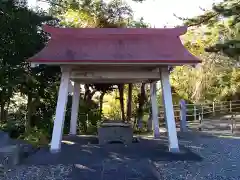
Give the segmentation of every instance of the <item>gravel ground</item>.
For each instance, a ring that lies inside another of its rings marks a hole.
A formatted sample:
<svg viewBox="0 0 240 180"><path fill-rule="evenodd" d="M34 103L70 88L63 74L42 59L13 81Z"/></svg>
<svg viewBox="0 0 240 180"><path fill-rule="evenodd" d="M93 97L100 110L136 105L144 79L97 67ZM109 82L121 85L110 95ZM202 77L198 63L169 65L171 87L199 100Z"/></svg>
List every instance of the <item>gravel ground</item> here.
<svg viewBox="0 0 240 180"><path fill-rule="evenodd" d="M185 161L165 162L160 161L154 162L158 173L162 180L166 179L167 180L227 180L236 180L240 179L240 139L236 138L225 138L206 136L197 135L193 135L188 133L188 135L185 135L183 139L182 137L180 142L190 149L194 152L200 155L203 159L202 161L194 162Z"/></svg>
<svg viewBox="0 0 240 180"><path fill-rule="evenodd" d="M166 152L166 147L164 146L166 142L166 137L158 141L143 140L139 143L135 144L131 147L123 147L120 145L115 145L105 148L97 147L101 150L95 150L93 154L84 159L81 153L83 150L89 152L91 148L90 146L80 151L80 146L76 147L79 149L74 154L70 154L75 158L70 159L69 153L66 148L67 153L54 157L52 161L46 152L41 152L40 154L36 154L37 158L30 159L27 163L17 167L7 174L6 178L2 178L1 180L10 180L14 179L29 180L87 180L138 180L154 180L157 178L147 169L149 158L154 165L153 170L156 177L157 174L160 180L176 180L180 179L189 180L236 180L240 179L240 139L214 137L210 136L204 136L194 133L180 134L180 143L195 153L202 157L202 159L192 153L192 154L182 147L181 148L187 152L179 155L174 155ZM116 154L115 160L110 158L109 153ZM53 165L49 165L53 160L56 161ZM87 160L89 160L89 164L87 165Z"/></svg>
<svg viewBox="0 0 240 180"><path fill-rule="evenodd" d="M57 165L34 165L28 166L24 165L18 166L14 169L8 172L5 177L0 180L71 180L70 176L69 178L69 173L71 173L73 169L73 165L64 165L61 164Z"/></svg>

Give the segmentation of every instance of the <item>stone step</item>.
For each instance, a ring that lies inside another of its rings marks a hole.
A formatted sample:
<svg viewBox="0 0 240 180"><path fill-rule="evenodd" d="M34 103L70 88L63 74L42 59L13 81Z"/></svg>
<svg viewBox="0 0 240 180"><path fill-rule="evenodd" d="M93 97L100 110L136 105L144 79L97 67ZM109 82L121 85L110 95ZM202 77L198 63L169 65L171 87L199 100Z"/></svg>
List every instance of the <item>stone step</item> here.
<svg viewBox="0 0 240 180"><path fill-rule="evenodd" d="M0 165L4 166L4 168L10 168L18 164L25 158L36 151L36 148L22 140L18 139L11 139L8 134L8 133L1 131L0 132Z"/></svg>
<svg viewBox="0 0 240 180"><path fill-rule="evenodd" d="M5 146L9 144L10 140L9 134L3 131L0 131L0 148Z"/></svg>

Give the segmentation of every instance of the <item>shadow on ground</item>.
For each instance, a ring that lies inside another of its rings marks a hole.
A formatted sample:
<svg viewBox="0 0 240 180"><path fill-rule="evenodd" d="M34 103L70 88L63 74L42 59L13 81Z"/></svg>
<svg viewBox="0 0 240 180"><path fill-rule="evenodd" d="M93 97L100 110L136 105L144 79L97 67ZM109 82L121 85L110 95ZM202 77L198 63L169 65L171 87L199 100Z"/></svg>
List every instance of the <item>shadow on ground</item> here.
<svg viewBox="0 0 240 180"><path fill-rule="evenodd" d="M68 136L63 138L62 149L60 153L55 154L51 154L48 148L43 148L33 155L27 158L23 163L26 164L41 164L39 165L48 164L83 164L87 165L96 164L97 162L101 162L109 160L112 160L121 162L133 160L149 159L153 161L201 161L201 157L191 151L183 146L180 146L181 152L182 153L176 154L168 152L168 148L166 140L162 139L157 140L140 138L140 141L127 146L123 144L116 143L104 145L98 145L98 141L96 137L92 136L84 136L72 137Z"/></svg>
<svg viewBox="0 0 240 180"><path fill-rule="evenodd" d="M176 154L168 152L167 138L163 138L158 140L139 138L139 140L127 146L120 143L115 143L104 145L99 145L97 137L91 136L77 136L75 137L67 136L63 138L61 153L51 154L48 148L43 148L33 155L24 160L23 165L28 166L45 166L62 164L63 165L71 165L71 171L67 176L67 178L75 180L81 178L82 180L86 179L91 180L91 179L116 180L124 180L122 179L131 180L135 179L142 180L153 180L157 179L156 172L156 168L152 163L158 161L202 161L201 157L191 151L187 148L180 146L181 152L182 153Z"/></svg>
<svg viewBox="0 0 240 180"><path fill-rule="evenodd" d="M15 179L43 180L47 179L66 180L130 180L183 179L224 179L239 176L239 167L238 162L239 153L238 149L240 140L232 137L225 138L200 132L188 132L184 133L178 133L180 143L186 147L181 146L182 154L173 154L168 152L167 143L168 143L166 133L161 133L161 140L154 140L149 136L142 136L139 143L134 143L129 146L125 146L122 144L109 144L105 146L99 146L96 137L65 137L62 146L62 152L54 155L50 154L48 148L43 148L34 155L32 155L25 160L22 165L17 166L16 169L9 172L4 180ZM204 157L203 159L197 155ZM189 147L193 152L188 149ZM198 155L194 154L195 151Z"/></svg>

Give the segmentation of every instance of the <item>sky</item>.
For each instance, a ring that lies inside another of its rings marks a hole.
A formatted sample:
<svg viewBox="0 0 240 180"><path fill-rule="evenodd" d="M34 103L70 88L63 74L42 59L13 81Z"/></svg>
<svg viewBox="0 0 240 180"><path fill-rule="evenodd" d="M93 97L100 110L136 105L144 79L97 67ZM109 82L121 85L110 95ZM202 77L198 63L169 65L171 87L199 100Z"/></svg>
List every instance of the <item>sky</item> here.
<svg viewBox="0 0 240 180"><path fill-rule="evenodd" d="M206 9L211 9L212 4L220 2L222 0L146 0L142 3L138 3L134 2L131 0L125 0L132 8L134 12L134 15L135 19L139 19L143 16L145 22L149 23L152 27L160 28L164 26L170 27L176 25L181 24L181 21L176 18L173 14L175 13L177 16L182 17L192 17L200 14L203 13L200 7ZM28 0L29 6L35 6L37 1L38 0ZM46 3L38 2L39 7L44 8L42 9L47 9L47 7Z"/></svg>

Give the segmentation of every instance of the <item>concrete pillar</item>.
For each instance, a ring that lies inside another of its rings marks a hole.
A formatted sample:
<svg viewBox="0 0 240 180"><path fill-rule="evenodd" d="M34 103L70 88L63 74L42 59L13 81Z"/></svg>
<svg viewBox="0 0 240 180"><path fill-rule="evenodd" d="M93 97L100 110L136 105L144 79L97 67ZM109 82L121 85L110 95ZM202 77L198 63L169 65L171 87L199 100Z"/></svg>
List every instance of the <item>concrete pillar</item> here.
<svg viewBox="0 0 240 180"><path fill-rule="evenodd" d="M50 150L52 153L56 153L60 151L61 149L61 145L63 130L65 117L65 113L68 96L69 84L70 76L70 69L68 68L62 68L62 72L61 81L59 89L57 104L53 130L51 144Z"/></svg>
<svg viewBox="0 0 240 180"><path fill-rule="evenodd" d="M153 126L154 134L154 138L159 138L160 136L159 126L158 111L157 99L156 90L156 82L152 82L150 85L150 94L151 102L152 114Z"/></svg>
<svg viewBox="0 0 240 180"><path fill-rule="evenodd" d="M79 107L80 93L80 84L78 82L74 82L73 94L72 99L72 105L71 114L70 129L70 133L68 134L72 135L76 135L77 129L77 123Z"/></svg>
<svg viewBox="0 0 240 180"><path fill-rule="evenodd" d="M163 98L164 111L166 120L167 129L168 133L169 147L169 151L172 152L179 152L178 138L177 137L176 125L174 117L174 112L172 98L171 88L169 78L169 71L167 67L160 69L161 81L162 92Z"/></svg>

